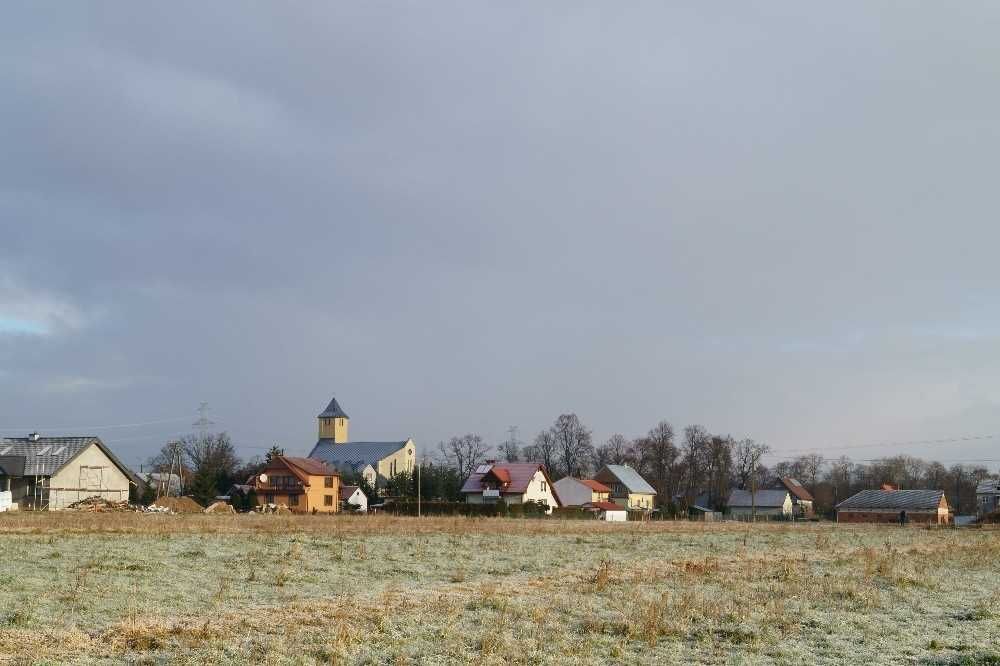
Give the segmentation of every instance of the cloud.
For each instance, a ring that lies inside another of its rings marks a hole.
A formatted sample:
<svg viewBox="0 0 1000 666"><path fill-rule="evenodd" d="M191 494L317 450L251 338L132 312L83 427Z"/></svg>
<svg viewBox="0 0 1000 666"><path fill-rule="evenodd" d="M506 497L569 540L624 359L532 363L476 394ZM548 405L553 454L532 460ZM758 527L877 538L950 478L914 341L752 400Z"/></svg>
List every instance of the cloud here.
<svg viewBox="0 0 1000 666"><path fill-rule="evenodd" d="M10 277L0 277L0 334L17 334L33 336L51 336L78 330L87 324L87 319L79 308L66 299L47 291L25 287Z"/></svg>

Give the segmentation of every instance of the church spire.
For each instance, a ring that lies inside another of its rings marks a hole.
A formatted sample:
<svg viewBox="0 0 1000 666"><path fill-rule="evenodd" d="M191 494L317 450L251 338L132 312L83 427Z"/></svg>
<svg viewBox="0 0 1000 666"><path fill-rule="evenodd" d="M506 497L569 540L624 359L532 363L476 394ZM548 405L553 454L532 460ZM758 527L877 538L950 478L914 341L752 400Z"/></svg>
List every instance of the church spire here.
<svg viewBox="0 0 1000 666"><path fill-rule="evenodd" d="M319 439L333 440L334 444L346 443L348 439L349 417L340 406L334 397L324 411L318 416L319 430Z"/></svg>

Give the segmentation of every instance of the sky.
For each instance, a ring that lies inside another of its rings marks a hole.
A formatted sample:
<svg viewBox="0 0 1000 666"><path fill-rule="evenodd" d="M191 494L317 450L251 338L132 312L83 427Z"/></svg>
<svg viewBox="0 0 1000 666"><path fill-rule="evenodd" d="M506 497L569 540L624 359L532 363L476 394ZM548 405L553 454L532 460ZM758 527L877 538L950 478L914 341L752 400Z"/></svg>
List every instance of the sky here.
<svg viewBox="0 0 1000 666"><path fill-rule="evenodd" d="M199 403L248 457L275 443L305 456L316 441L316 417L334 394L351 418L351 439L414 439L424 452L451 436L472 431L497 444L513 424L527 440L565 411L577 413L600 443L615 432L638 437L662 419L769 443L777 458L804 451L868 458L899 453L1000 467L1000 280L997 163L1000 152L1000 7L995 3L733 3L461 2L58 4L5 2L0 16L0 435L98 434L128 463L137 465L171 438L191 431Z"/></svg>

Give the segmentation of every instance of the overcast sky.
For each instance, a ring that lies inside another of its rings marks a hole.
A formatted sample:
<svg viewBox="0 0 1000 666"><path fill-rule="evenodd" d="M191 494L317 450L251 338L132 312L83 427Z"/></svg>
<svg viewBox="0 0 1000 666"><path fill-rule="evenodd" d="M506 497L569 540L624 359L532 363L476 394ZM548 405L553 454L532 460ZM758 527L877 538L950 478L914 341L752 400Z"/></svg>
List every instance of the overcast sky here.
<svg viewBox="0 0 1000 666"><path fill-rule="evenodd" d="M997 176L1000 157L1000 7L995 3L663 3L485 3L451 2L4 4L0 27L0 434L100 434L130 464L145 458L171 436L189 431L200 400L248 457L275 442L303 456L316 440L316 417L334 393L352 418L352 439L415 439L420 447L471 430L497 443L513 423L527 440L563 412L575 411L602 442L613 432L640 436L660 419L765 441L782 454L811 448L863 458L902 452L949 461L994 458L1000 438L873 448L868 444L1000 434L1000 273Z"/></svg>

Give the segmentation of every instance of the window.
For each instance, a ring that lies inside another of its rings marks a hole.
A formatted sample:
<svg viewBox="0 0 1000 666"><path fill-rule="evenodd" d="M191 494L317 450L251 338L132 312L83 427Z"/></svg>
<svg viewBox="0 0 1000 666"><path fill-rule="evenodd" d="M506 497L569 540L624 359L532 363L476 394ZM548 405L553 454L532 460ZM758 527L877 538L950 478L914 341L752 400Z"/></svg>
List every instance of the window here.
<svg viewBox="0 0 1000 666"><path fill-rule="evenodd" d="M299 497L298 495L292 494L293 495L289 495L289 505L292 506L298 506L299 502Z"/></svg>
<svg viewBox="0 0 1000 666"><path fill-rule="evenodd" d="M329 488L333 488L333 477L325 477L324 482L324 487Z"/></svg>
<svg viewBox="0 0 1000 666"><path fill-rule="evenodd" d="M333 506L333 502L334 498L333 495L325 495L324 498L324 506Z"/></svg>
<svg viewBox="0 0 1000 666"><path fill-rule="evenodd" d="M267 504L274 504L275 502L275 498L274 494L265 494L265 500Z"/></svg>
<svg viewBox="0 0 1000 666"><path fill-rule="evenodd" d="M541 489L542 491L546 491L546 485L545 481L541 481L540 483Z"/></svg>

